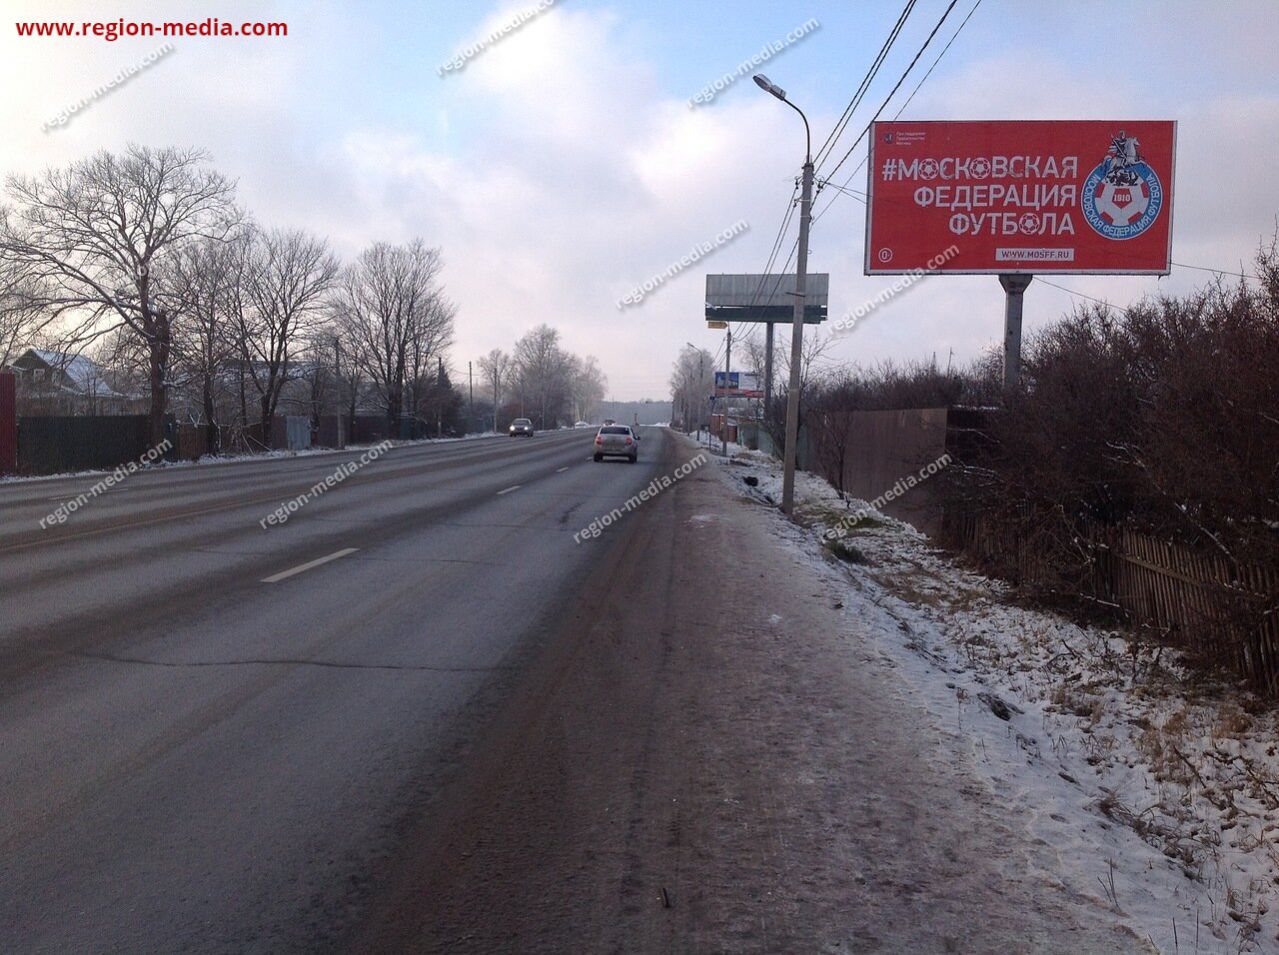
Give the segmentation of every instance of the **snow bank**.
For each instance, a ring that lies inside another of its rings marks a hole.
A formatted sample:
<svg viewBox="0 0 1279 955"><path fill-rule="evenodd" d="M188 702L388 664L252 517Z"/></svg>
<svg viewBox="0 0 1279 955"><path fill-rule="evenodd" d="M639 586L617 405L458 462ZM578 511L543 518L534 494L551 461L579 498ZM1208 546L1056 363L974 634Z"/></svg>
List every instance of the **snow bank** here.
<svg viewBox="0 0 1279 955"><path fill-rule="evenodd" d="M1176 651L1130 640L1118 632L1080 626L1056 615L1019 605L1011 588L964 569L910 526L874 512L840 541L838 558L820 534L841 517L869 505L862 501L845 502L821 479L801 471L796 480L797 527L772 510L759 508L760 518L776 522L778 534L805 556L814 574L843 591L850 638L865 643L900 674L956 744L955 757L969 760L984 773L993 791L1061 859L1056 878L1110 906L1140 935L1165 952L1279 952L1279 763L1277 714L1238 686L1194 672ZM780 499L781 470L768 456L744 451L714 469L737 491L769 505Z"/></svg>

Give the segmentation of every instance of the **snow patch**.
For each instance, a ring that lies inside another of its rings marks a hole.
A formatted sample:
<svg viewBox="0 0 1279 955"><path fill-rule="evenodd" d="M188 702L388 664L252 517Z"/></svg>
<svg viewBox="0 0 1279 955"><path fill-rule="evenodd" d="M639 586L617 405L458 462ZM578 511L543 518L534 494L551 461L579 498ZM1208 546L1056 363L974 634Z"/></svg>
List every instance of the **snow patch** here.
<svg viewBox="0 0 1279 955"><path fill-rule="evenodd" d="M954 758L969 761L984 775L994 795L1023 820L1031 835L1053 846L1061 865L1051 875L1113 910L1162 952L1279 952L1279 715L1240 688L1197 674L1177 652L1016 604L1010 587L966 570L911 526L875 512L846 538L867 559L865 564L842 564L827 553L820 534L841 516L869 506L861 500L845 501L820 477L796 473L797 525L784 520L773 507L754 509L795 552L796 561L840 596L851 649L901 675L912 701L922 702L955 745ZM770 505L780 499L781 465L756 452L737 451L714 470L736 492Z"/></svg>

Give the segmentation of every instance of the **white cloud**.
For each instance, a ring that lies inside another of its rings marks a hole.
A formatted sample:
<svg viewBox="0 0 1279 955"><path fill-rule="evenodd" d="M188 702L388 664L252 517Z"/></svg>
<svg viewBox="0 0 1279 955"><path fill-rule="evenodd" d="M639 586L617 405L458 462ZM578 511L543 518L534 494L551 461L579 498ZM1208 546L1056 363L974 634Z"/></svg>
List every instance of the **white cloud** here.
<svg viewBox="0 0 1279 955"><path fill-rule="evenodd" d="M461 71L440 79L429 61L414 72L382 75L384 53L399 49L379 19L329 5L288 8L292 36L280 42L181 41L171 56L55 133L40 132L40 122L155 46L150 39L116 43L0 40L0 82L23 93L0 101L0 169L27 171L134 142L206 146L222 170L239 181L240 199L265 223L311 227L349 257L370 241L419 236L444 248L448 290L460 305L455 363L512 341L543 320L560 328L570 348L599 356L617 397L664 396L671 359L686 339L715 346L701 319L704 272L761 270L800 164L804 134L796 114L750 87L697 111L687 108L689 91L663 87L660 41L618 13L565 0L478 55ZM1234 267L1271 230L1279 204L1268 154L1279 133L1279 100L1254 92L1199 89L1192 80L1157 88L1131 63L1112 73L1082 68L1068 56L1027 42L1019 54L968 55L963 40L910 108L919 117L1097 117L1133 113L1181 119L1174 256L1182 261ZM862 360L955 353L963 361L1001 336L1002 296L994 277L932 278L884 307L834 349L835 357ZM882 281L861 276L864 205L844 196L813 228L811 268L832 273L832 311L837 316L878 293ZM640 307L618 312L616 298L741 218L752 229L654 293ZM1062 283L1122 303L1151 288L1185 288L1203 277L1167 280L1090 277ZM1030 327L1055 318L1071 300L1041 283L1027 294ZM529 5L519 1L498 7L474 28L480 37ZM166 7L165 18L209 16L207 7L187 1ZM1237 26L1211 31L1206 56L1221 56ZM18 3L15 18L51 16L47 3ZM103 17L95 4L65 4L66 17ZM219 10L222 18L276 19L274 11ZM141 3L122 2L110 16L150 18ZM810 113L818 142L836 117ZM804 48L786 54L791 71L804 76ZM440 57L471 39L463 34ZM1183 49L1192 30L1175 34Z"/></svg>

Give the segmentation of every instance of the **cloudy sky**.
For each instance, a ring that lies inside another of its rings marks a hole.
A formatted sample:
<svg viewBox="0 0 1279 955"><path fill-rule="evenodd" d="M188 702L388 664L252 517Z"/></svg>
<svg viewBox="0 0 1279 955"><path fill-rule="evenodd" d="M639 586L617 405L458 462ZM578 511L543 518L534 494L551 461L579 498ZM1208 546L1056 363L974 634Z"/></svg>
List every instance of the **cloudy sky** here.
<svg viewBox="0 0 1279 955"><path fill-rule="evenodd" d="M6 19L285 21L287 38L180 38L171 53L51 132L41 125L156 48L159 39L20 38L11 23L0 34L0 172L34 171L131 142L202 146L238 185L239 198L263 224L310 228L348 257L371 241L420 237L444 249L448 292L459 304L454 368L546 321L558 327L572 350L599 356L615 399L664 398L672 359L686 340L717 349L723 333L708 331L702 318L704 272L759 272L765 265L803 157L802 126L794 113L743 78L697 109L688 103L701 89L813 18L820 25L761 68L810 114L816 141L825 139L899 13L900 1L561 0L444 77L437 69L472 43L535 5L527 2L111 3L5 0ZM1275 230L1279 193L1274 154L1279 138L1279 19L1274 2L1077 2L985 0L910 104L903 118L1165 118L1179 121L1173 261L1189 265L1237 271ZM1001 339L1002 293L994 276L929 278L879 310L829 352L837 359L971 358ZM810 269L831 273L831 312L838 317L877 295L887 280L861 274L865 206L842 194L813 229ZM947 5L947 0L920 0L844 143L871 118ZM1180 265L1169 278L1071 276L1057 284L1122 305L1154 290L1183 291L1211 277ZM741 219L750 228L632 308L618 310L618 298ZM1036 283L1025 298L1028 328L1051 321L1076 301L1065 291ZM885 115L891 117L973 4L961 1Z"/></svg>

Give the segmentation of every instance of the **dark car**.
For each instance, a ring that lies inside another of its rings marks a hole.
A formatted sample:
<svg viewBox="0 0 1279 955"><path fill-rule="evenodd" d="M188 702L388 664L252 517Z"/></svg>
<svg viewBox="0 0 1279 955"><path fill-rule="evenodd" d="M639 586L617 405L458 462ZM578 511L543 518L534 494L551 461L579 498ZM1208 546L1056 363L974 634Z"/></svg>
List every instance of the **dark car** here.
<svg viewBox="0 0 1279 955"><path fill-rule="evenodd" d="M526 418L516 418L511 424L508 430L509 436L525 436L532 437L535 432L531 420Z"/></svg>

